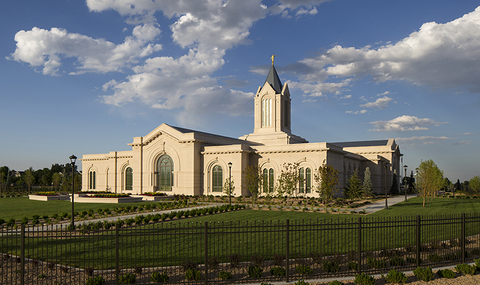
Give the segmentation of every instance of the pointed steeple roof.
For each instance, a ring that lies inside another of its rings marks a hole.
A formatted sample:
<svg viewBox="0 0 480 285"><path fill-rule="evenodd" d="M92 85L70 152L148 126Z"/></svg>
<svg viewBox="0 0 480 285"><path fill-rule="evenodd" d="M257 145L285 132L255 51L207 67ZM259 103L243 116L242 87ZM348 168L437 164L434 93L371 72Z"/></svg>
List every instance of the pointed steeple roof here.
<svg viewBox="0 0 480 285"><path fill-rule="evenodd" d="M275 68L273 64L272 65L268 75L266 79L266 82L269 83L276 92L277 93L281 93L283 87Z"/></svg>

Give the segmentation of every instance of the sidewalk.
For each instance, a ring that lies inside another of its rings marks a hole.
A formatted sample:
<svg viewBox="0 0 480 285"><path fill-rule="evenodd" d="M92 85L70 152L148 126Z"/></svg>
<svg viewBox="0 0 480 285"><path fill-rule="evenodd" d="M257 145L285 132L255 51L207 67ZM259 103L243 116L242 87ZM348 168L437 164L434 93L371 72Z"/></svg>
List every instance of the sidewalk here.
<svg viewBox="0 0 480 285"><path fill-rule="evenodd" d="M358 208L361 212L363 209L368 213L372 213L385 209L385 199L383 199L376 202ZM387 203L388 207L389 207L398 203L406 201L405 200L405 196L403 195L399 195L401 196L390 197L392 198L387 198ZM409 194L411 195L407 195L407 200L409 199L418 196L415 194Z"/></svg>

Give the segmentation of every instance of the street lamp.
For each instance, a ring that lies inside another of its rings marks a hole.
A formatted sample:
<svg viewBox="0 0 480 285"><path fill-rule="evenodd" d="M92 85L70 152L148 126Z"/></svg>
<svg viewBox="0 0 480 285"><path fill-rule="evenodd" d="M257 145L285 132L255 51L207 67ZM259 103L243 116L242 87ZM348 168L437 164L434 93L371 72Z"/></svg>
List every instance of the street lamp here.
<svg viewBox="0 0 480 285"><path fill-rule="evenodd" d="M74 176L75 162L77 158L75 155L71 155L69 158L71 162L72 168L72 192L71 201L72 205L71 220L71 230L73 230L75 229L74 218Z"/></svg>
<svg viewBox="0 0 480 285"><path fill-rule="evenodd" d="M232 162L230 162L228 163L229 169L229 203L231 206L231 189L232 191L231 186L231 174Z"/></svg>
<svg viewBox="0 0 480 285"><path fill-rule="evenodd" d="M416 170L415 177L415 189L417 193L417 197L418 195L418 191L417 187L418 183L418 173L419 169L418 168L414 169Z"/></svg>
<svg viewBox="0 0 480 285"><path fill-rule="evenodd" d="M404 166L404 174L405 172L404 179L404 184L405 198L405 202L407 202L407 179L406 175L407 167L409 166L405 165Z"/></svg>

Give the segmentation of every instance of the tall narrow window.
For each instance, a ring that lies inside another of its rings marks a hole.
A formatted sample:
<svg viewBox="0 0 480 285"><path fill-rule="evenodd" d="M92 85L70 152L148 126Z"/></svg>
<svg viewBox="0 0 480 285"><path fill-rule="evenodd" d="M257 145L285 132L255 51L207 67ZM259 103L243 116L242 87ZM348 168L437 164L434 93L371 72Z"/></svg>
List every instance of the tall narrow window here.
<svg viewBox="0 0 480 285"><path fill-rule="evenodd" d="M273 193L274 191L274 172L273 168L270 168L269 171L269 193Z"/></svg>
<svg viewBox="0 0 480 285"><path fill-rule="evenodd" d="M272 124L272 99L266 99L262 100L262 126L271 126Z"/></svg>
<svg viewBox="0 0 480 285"><path fill-rule="evenodd" d="M311 193L311 186L312 182L311 175L311 170L310 168L306 168L305 174L305 178L306 194Z"/></svg>
<svg viewBox="0 0 480 285"><path fill-rule="evenodd" d="M128 167L125 172L125 190L133 190L133 171L131 167Z"/></svg>
<svg viewBox="0 0 480 285"><path fill-rule="evenodd" d="M173 168L174 170L173 162L170 156L166 155L164 155L158 160L157 167L157 183L159 191L172 191L173 181Z"/></svg>
<svg viewBox="0 0 480 285"><path fill-rule="evenodd" d="M89 189L96 189L96 172L94 171L90 171L89 174Z"/></svg>
<svg viewBox="0 0 480 285"><path fill-rule="evenodd" d="M212 177L212 191L215 192L222 192L223 186L222 184L223 180L223 170L221 166L217 165L213 168Z"/></svg>
<svg viewBox="0 0 480 285"><path fill-rule="evenodd" d="M264 193L268 193L268 169L264 168L266 169L263 169L263 191Z"/></svg>
<svg viewBox="0 0 480 285"><path fill-rule="evenodd" d="M305 191L305 177L304 168L300 168L299 171L300 180L299 185L299 193L304 193Z"/></svg>

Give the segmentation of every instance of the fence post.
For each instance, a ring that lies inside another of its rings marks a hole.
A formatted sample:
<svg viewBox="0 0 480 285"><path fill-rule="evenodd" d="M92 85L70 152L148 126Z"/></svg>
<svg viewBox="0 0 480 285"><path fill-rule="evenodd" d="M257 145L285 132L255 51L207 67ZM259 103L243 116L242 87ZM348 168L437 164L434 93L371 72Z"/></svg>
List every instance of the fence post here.
<svg viewBox="0 0 480 285"><path fill-rule="evenodd" d="M361 239L361 225L362 227L361 221L361 217L359 217L358 220L358 239L357 256L358 270L358 274L362 273L361 272L361 265L362 267L361 260L362 251L361 244L362 240Z"/></svg>
<svg viewBox="0 0 480 285"><path fill-rule="evenodd" d="M119 283L120 270L119 263L119 226L116 226L115 233L115 267L116 271L115 284L118 285Z"/></svg>
<svg viewBox="0 0 480 285"><path fill-rule="evenodd" d="M209 284L208 283L208 223L206 220L205 222L204 240L205 244L205 258L204 263L205 261L205 268L204 266L205 272L205 285Z"/></svg>
<svg viewBox="0 0 480 285"><path fill-rule="evenodd" d="M25 225L23 224L21 224L21 269L20 284L22 285L26 284L24 283L25 269Z"/></svg>
<svg viewBox="0 0 480 285"><path fill-rule="evenodd" d="M465 213L462 213L461 218L461 253L462 263L465 263L465 242L466 244L465 238L466 240L465 233Z"/></svg>
<svg viewBox="0 0 480 285"><path fill-rule="evenodd" d="M289 219L287 219L286 222L286 282L289 282Z"/></svg>
<svg viewBox="0 0 480 285"><path fill-rule="evenodd" d="M419 267L420 265L420 256L421 238L421 222L420 215L417 215L417 219L416 234L416 266Z"/></svg>

